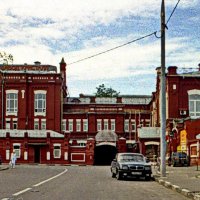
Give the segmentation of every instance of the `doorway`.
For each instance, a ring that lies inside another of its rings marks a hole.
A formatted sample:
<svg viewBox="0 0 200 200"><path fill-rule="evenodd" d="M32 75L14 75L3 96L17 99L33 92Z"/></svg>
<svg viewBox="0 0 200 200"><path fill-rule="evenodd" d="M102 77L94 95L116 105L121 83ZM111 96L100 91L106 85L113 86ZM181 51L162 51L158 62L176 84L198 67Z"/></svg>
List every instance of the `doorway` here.
<svg viewBox="0 0 200 200"><path fill-rule="evenodd" d="M113 159L114 159L117 152L117 150L115 146L109 145L100 145L102 146L97 146L95 147L94 156L94 164L97 165L110 165Z"/></svg>
<svg viewBox="0 0 200 200"><path fill-rule="evenodd" d="M40 146L34 146L34 163L40 163Z"/></svg>

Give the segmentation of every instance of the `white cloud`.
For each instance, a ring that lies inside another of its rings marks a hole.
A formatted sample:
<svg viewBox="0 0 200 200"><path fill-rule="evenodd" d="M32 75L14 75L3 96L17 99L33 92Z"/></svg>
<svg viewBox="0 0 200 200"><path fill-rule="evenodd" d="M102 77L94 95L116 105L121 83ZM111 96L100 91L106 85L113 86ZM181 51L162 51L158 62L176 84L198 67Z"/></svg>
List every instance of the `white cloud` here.
<svg viewBox="0 0 200 200"><path fill-rule="evenodd" d="M36 0L32 1L28 0L7 0L5 1L0 1L0 23L1 27L0 34L1 39L0 43L2 50L13 54L14 58L14 63L32 63L37 60L41 61L44 64L58 65L62 57L65 57L66 62L69 63L95 54L125 43L141 36L149 33L150 30L158 29L146 21L150 19L156 23L160 21L160 8L161 0L117 0L113 1L105 0L69 0ZM111 79L126 78L143 74L154 74L156 67L160 66L160 40L153 37L123 47L91 59L68 66L67 71L68 78L73 81L82 80L89 80L94 81L99 79L107 81ZM183 38L178 37L167 39L166 44L166 65L171 64L179 66L194 65L198 65L198 44L193 43L192 34L187 37ZM180 2L176 12L181 11L186 11L185 14L190 14L192 10L198 8L199 0L185 0ZM166 0L166 14L170 14L178 0ZM103 31L100 26L108 27L112 24L117 26L105 35ZM198 15L194 16L191 14L188 18L184 16L184 19L189 19L198 24ZM91 34L92 30L99 32L96 36ZM141 20L142 24L135 22L137 19ZM170 27L174 28L178 27L170 23ZM125 28L128 20L130 27ZM184 27L185 30L190 30L190 27ZM187 12L187 8L190 8L190 12ZM124 25L123 30L119 29ZM118 33L121 31L125 33L122 34ZM170 28L170 36L172 32ZM116 35L112 35L115 31ZM79 90L75 88L73 90Z"/></svg>

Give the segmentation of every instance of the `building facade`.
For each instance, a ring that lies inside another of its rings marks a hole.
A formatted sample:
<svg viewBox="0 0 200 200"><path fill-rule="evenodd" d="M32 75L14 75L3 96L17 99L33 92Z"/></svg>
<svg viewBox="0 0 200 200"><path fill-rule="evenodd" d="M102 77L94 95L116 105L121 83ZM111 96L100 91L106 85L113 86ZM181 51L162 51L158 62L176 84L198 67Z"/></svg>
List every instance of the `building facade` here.
<svg viewBox="0 0 200 200"><path fill-rule="evenodd" d="M199 143L198 134L200 123L199 124L200 112L200 69L191 69L187 72L180 72L176 66L169 66L166 75L166 128L167 153L170 155L172 152L181 151L186 152L190 156L191 160L191 165L198 161L199 163ZM153 116L152 122L152 126L160 126L160 104L159 100L160 96L160 68L157 68L157 78L156 91L153 95L151 107L152 116Z"/></svg>
<svg viewBox="0 0 200 200"><path fill-rule="evenodd" d="M12 151L16 151L19 163L80 164L109 164L117 152L139 152L144 154L151 159L159 155L160 147L160 116L159 112L160 100L160 68L157 69L157 76L156 91L152 93L152 96L146 95L120 95L117 97L96 97L93 95L86 95L82 94L78 97L71 97L67 96L67 66L63 58L60 63L59 74L55 66L47 65L43 65L37 62L33 65L4 65L0 66L0 84L1 82L0 101L1 108L0 115L0 152L3 162L9 162ZM167 152L169 155L175 151L186 151L190 156L193 163L199 160L199 130L198 128L200 112L200 76L199 72L185 73L177 73L177 67L169 67L166 76L167 128L166 132Z"/></svg>

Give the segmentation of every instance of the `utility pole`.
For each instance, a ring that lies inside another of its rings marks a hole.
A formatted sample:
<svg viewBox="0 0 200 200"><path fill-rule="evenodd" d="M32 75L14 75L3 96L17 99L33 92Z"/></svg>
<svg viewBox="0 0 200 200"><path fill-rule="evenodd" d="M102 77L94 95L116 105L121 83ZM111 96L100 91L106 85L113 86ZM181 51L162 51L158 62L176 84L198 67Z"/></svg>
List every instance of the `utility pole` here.
<svg viewBox="0 0 200 200"><path fill-rule="evenodd" d="M164 0L162 0L161 9L161 71L160 90L160 120L161 124L160 138L161 146L160 144L161 160L161 164L160 168L161 176L164 177L166 176L166 162L165 158L166 150L166 89L165 70L165 27L166 29L165 21L165 5Z"/></svg>
<svg viewBox="0 0 200 200"><path fill-rule="evenodd" d="M1 87L2 91L2 100L1 98L2 104L2 109L1 107L2 111L2 123L1 121L2 124L1 129L4 129L4 74L2 70L1 75L1 80L2 78L1 83L2 89Z"/></svg>

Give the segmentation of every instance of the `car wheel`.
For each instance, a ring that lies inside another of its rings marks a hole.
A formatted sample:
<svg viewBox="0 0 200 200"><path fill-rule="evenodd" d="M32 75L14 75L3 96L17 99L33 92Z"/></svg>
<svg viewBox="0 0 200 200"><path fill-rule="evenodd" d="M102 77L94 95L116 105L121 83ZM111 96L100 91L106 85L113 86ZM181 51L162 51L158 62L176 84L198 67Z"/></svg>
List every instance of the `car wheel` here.
<svg viewBox="0 0 200 200"><path fill-rule="evenodd" d="M122 178L122 176L120 172L118 171L117 170L116 176L117 180L121 180Z"/></svg>
<svg viewBox="0 0 200 200"><path fill-rule="evenodd" d="M151 177L150 175L146 176L145 175L145 180L148 181L150 181Z"/></svg>

